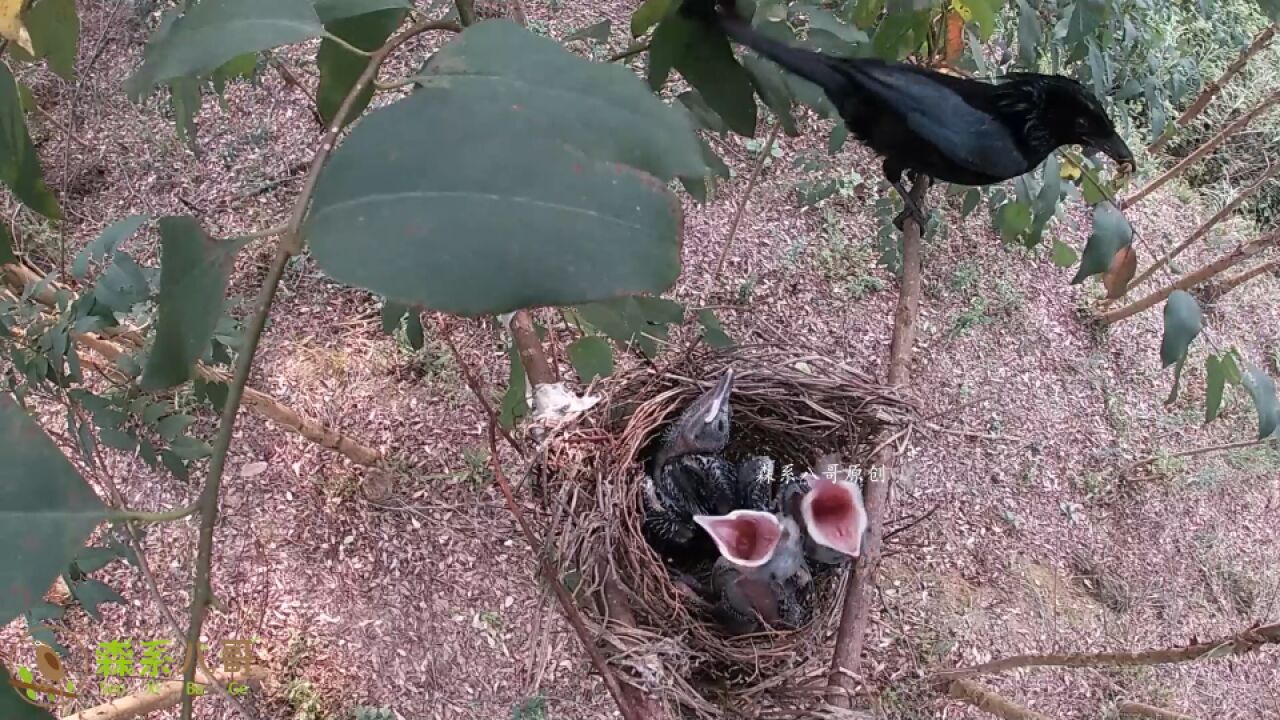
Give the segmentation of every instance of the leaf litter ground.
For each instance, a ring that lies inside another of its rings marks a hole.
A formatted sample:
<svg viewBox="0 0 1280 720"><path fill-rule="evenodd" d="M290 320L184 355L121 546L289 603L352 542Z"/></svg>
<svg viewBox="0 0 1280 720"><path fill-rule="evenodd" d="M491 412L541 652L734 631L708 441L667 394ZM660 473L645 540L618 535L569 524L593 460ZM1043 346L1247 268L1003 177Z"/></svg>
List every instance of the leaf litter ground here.
<svg viewBox="0 0 1280 720"><path fill-rule="evenodd" d="M975 711L922 693L918 676L938 664L972 663L1016 652L1080 651L1163 646L1229 633L1280 613L1280 543L1271 529L1280 499L1280 452L1260 448L1159 463L1145 477L1118 479L1113 472L1140 457L1252 437L1255 417L1243 393L1227 401L1222 422L1201 428L1204 344L1194 345L1179 401L1162 406L1172 375L1159 372L1160 313L1138 317L1099 339L1082 324L1076 309L1100 296L1092 281L1076 288L1044 249L1031 254L1003 246L980 210L926 247L926 288L913 374L933 430L915 444L891 511L896 518L938 510L889 549L868 644L870 688L887 718L977 718ZM608 718L615 712L549 597L532 577L533 560L488 480L483 421L447 352L429 331L426 351L410 355L380 332L376 300L327 281L308 258L289 267L251 384L397 457L406 478L389 485L324 450L242 414L223 496L213 587L224 607L206 623L209 644L253 636L274 678L251 700L262 717L343 718L357 705L390 707L406 718L539 717ZM71 253L128 213L197 214L212 233L228 235L274 225L285 215L319 132L303 94L268 68L259 86L232 85L225 110L209 100L200 116L201 155L186 150L154 99L140 109L127 103L120 84L137 64L147 28L127 3L84 3L79 90L42 69L24 73L44 114L29 117L50 185L62 195ZM739 341L799 336L868 371L883 374L894 298L893 276L875 267L875 188L820 208L797 208L795 158L823 149L830 123L802 119L803 137L784 140L753 196L722 276L711 277L753 157L743 142L714 142L736 174L709 206L688 205L683 271L674 298L716 310ZM1123 697L1220 718L1255 718L1277 713L1275 651L1243 659L1141 671L1027 671L992 681L997 688L1053 718L1096 718L1099 704ZM170 637L137 573L116 563L99 573L129 604L104 606L101 625L73 608L57 637L72 651L66 665L88 677L99 640ZM1272 303L1280 282L1271 276L1227 296L1207 321L1217 339L1248 349L1256 363L1280 350L1280 326ZM144 547L167 603L180 610L187 600L197 525L190 521L153 529ZM1174 243L1206 213L1164 192L1130 213L1145 262ZM605 16L613 20L612 50L624 47L630 3L527 2L532 27L560 38ZM109 467L132 507L151 510L186 505L197 489L118 457ZM506 379L506 360L493 325L458 332L464 357L497 390ZM230 292L246 306L265 272L271 248L259 240L240 255ZM47 268L57 266L57 237L23 214L18 222L28 254ZM314 88L314 45L277 55L292 76ZM5 662L33 663L20 621L0 631ZM850 143L835 162L874 179L877 163ZM1237 229L1183 261L1191 267L1239 239ZM197 714L204 719L235 717L219 700L207 700ZM134 241L138 259L154 263L158 248ZM1059 227L1061 239L1080 249L1086 235ZM417 69L414 58L387 72L388 78ZM215 418L204 416L193 430L211 435ZM412 44L420 56L436 39Z"/></svg>

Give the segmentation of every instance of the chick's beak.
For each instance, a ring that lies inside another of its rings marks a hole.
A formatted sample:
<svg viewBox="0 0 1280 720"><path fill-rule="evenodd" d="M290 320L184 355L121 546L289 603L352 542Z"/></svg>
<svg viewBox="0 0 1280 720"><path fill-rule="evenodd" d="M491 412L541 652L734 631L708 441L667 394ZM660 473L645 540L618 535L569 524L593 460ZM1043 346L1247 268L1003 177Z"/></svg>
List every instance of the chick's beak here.
<svg viewBox="0 0 1280 720"><path fill-rule="evenodd" d="M719 516L694 515L693 520L711 536L723 556L741 567L760 567L771 559L782 537L782 528L776 516L766 512L747 510L736 510L727 515Z"/></svg>

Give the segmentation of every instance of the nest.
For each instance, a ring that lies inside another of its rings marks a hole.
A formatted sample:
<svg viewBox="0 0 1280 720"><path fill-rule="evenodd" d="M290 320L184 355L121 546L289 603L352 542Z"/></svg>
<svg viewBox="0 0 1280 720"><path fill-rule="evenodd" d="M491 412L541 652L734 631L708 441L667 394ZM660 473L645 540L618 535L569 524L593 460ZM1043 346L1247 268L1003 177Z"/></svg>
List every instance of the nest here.
<svg viewBox="0 0 1280 720"><path fill-rule="evenodd" d="M674 714L711 718L754 716L767 708L771 717L804 707L817 696L831 655L825 641L838 617L837 597L844 570L817 581L812 622L799 630L732 637L708 620L695 596L672 581L659 555L650 548L641 532L644 461L663 429L731 365L734 369L731 442L724 455L735 462L750 454L767 453L781 466L791 463L796 474L808 469L819 452L839 452L846 463L862 465L865 478L878 442L905 442L914 412L900 393L839 362L769 346L751 346L724 352L701 348L683 354L663 369L643 368L617 374L592 389L607 398L589 412L560 427L546 441L543 488L561 500L552 531L562 571L598 637L613 645L613 665L628 668L630 681L669 705ZM624 596L635 616L635 628L617 623L618 607L606 602L606 583L614 599Z"/></svg>

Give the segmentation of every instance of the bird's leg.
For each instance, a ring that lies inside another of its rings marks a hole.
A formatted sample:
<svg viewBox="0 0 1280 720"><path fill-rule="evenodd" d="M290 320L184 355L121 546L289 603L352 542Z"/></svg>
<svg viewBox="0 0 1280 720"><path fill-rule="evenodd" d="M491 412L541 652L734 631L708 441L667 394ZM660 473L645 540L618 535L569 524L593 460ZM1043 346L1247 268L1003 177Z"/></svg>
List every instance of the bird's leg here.
<svg viewBox="0 0 1280 720"><path fill-rule="evenodd" d="M914 201L900 180L895 180L892 184L903 199L906 209L897 215L894 220L894 225L899 231L903 230L903 224L908 214L912 215L918 223L919 227L923 229L927 223L926 217L922 210Z"/></svg>

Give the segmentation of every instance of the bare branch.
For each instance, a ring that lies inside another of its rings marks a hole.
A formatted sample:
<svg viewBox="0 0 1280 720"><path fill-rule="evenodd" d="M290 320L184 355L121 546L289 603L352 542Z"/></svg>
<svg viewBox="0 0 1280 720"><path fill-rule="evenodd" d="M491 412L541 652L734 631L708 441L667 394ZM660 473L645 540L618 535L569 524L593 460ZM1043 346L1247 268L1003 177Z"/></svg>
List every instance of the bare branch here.
<svg viewBox="0 0 1280 720"><path fill-rule="evenodd" d="M1121 717L1130 716L1149 718L1156 720L1198 720L1195 717L1136 702L1129 701L1118 704L1117 711Z"/></svg>
<svg viewBox="0 0 1280 720"><path fill-rule="evenodd" d="M764 167L770 155L780 130L782 123L777 121L771 130L762 148L754 166L746 188L738 203L712 277L713 284L720 276L728 254L733 244L748 202L760 179Z"/></svg>
<svg viewBox="0 0 1280 720"><path fill-rule="evenodd" d="M951 696L964 701L979 709L1006 720L1050 720L1045 716L1022 707L1005 698L994 691L979 684L966 680L958 680L950 684L949 692Z"/></svg>

